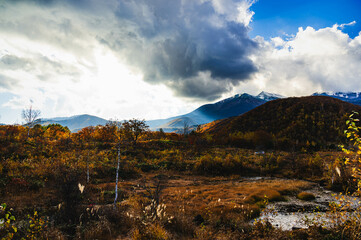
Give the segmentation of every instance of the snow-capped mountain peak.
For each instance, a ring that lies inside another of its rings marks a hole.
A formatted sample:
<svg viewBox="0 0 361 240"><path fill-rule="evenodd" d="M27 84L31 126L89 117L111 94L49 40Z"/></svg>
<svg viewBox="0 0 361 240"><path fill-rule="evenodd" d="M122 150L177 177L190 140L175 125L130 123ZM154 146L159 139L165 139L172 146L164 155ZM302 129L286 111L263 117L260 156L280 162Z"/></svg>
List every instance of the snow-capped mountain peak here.
<svg viewBox="0 0 361 240"><path fill-rule="evenodd" d="M344 99L353 100L361 100L361 92L317 92L311 95L316 96L328 96L338 98L342 100Z"/></svg>
<svg viewBox="0 0 361 240"><path fill-rule="evenodd" d="M255 97L258 97L256 98L262 99L266 101L269 101L281 98L284 98L284 96L278 94L270 93L263 91Z"/></svg>

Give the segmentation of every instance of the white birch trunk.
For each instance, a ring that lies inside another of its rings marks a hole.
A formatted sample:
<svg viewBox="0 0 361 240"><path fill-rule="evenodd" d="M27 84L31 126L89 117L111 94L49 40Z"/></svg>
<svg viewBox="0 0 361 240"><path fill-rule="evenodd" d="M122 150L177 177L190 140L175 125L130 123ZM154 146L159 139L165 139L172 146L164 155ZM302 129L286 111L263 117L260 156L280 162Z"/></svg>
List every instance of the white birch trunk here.
<svg viewBox="0 0 361 240"><path fill-rule="evenodd" d="M117 162L116 175L115 191L114 207L115 209L116 207L116 203L118 196L118 180L119 176L120 160L120 145L119 143L118 150Z"/></svg>

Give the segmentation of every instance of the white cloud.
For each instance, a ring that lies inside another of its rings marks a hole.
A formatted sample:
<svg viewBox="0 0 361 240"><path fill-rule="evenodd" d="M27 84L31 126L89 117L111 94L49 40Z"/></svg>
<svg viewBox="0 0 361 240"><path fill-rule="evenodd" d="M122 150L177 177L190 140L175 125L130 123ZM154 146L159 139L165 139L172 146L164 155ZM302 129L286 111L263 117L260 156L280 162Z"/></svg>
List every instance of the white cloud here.
<svg viewBox="0 0 361 240"><path fill-rule="evenodd" d="M356 24L358 22L355 21L353 21L349 23L345 23L338 26L342 29L347 26L352 26Z"/></svg>
<svg viewBox="0 0 361 240"><path fill-rule="evenodd" d="M260 51L252 57L259 69L258 73L253 76L253 80L248 83L242 83L238 89L251 88L255 91L265 90L288 96L308 95L317 91L361 91L360 77L361 75L361 35L353 39L343 32L339 24L334 26L316 30L311 27L304 28L299 28L298 33L292 38L283 39L279 37L274 38L269 41L264 40L261 36L256 38L260 46Z"/></svg>
<svg viewBox="0 0 361 240"><path fill-rule="evenodd" d="M250 7L257 1L253 0L238 1L228 0L212 0L212 6L213 4L215 10L218 14L223 15L226 17L227 21L233 21L238 22L245 25L246 26L248 26L251 21L254 14L254 12L250 10Z"/></svg>

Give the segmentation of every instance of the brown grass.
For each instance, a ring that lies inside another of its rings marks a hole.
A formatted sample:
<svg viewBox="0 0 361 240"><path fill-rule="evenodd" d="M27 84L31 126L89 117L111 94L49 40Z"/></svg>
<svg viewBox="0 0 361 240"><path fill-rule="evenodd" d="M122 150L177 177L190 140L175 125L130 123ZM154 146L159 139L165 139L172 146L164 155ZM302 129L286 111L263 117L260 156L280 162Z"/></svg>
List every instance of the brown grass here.
<svg viewBox="0 0 361 240"><path fill-rule="evenodd" d="M137 219L130 219L123 230L114 232L115 226L123 217L113 217L109 214L100 214L106 216L108 220L90 223L81 229L81 237L85 239L99 238L108 239L119 234L124 237L131 237L135 239L143 239L155 236L159 239L169 239L175 234L190 239L195 236L203 240L212 235L212 230L206 231L201 230L202 224L211 229L236 229L238 233L248 228L247 221L259 215L264 200L273 201L280 201L284 199L285 195L294 194L312 187L312 183L299 180L284 180L278 179L252 180L242 179L238 176L224 177L212 177L188 175L180 175L168 173L162 173L165 177L163 183L165 187L160 195L160 202L166 205L167 218L172 218L169 222L161 220L159 225L153 225L143 229L141 224L132 224ZM140 216L144 208L148 204L147 191L138 186L144 183L149 186L154 186L158 179L156 174L144 174L144 179L119 182L119 192L127 196L122 204L125 208L123 215L130 214L134 216ZM49 185L37 191L12 194L7 196L17 208L35 206L34 201L44 206L54 201L53 190ZM82 204L104 204L99 199L102 191L114 191L115 183L109 183L91 184L86 187L87 201ZM203 218L204 223L196 223L195 219L198 214ZM110 233L108 229L113 229ZM109 197L108 201L113 200Z"/></svg>
<svg viewBox="0 0 361 240"><path fill-rule="evenodd" d="M226 178L207 178L199 177L193 181L193 184L187 180L183 180L172 181L172 186L167 187L164 191L162 201L173 211L182 211L186 214L192 214L193 216L200 214L204 217L231 212L236 212L243 215L247 218L254 217L259 213L261 204L255 205L257 202L266 200L271 201L281 201L285 199L283 195L296 193L304 189L310 188L312 184L306 181L294 180L274 180L252 181L241 181L229 180Z"/></svg>

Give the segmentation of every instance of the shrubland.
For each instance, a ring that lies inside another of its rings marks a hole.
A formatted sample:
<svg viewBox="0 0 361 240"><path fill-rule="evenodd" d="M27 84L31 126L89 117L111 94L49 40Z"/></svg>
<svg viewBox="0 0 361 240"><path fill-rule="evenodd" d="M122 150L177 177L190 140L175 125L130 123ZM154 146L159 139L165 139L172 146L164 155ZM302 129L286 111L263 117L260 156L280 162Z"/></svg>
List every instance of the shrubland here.
<svg viewBox="0 0 361 240"><path fill-rule="evenodd" d="M14 125L0 126L0 202L5 203L0 211L1 225L0 236L5 239L309 239L332 238L337 231L321 228L311 228L307 230L281 231L266 223L258 223L253 225L250 221L259 215L267 202L285 201L287 196L307 197L305 193L315 182L335 191L357 192L357 177L349 166L343 163L350 153L326 148L316 152L312 148L280 150L270 143L271 135L262 140L263 133L236 133L230 136L236 139L248 139L250 145L245 148L239 148L234 145L215 141L213 135L194 131L188 134L182 134L147 131L146 127L136 133L134 128L113 124L102 126L88 127L74 133L59 125L26 127ZM271 177L261 182L254 182L252 177ZM256 146L260 141L267 151L263 152ZM116 189L116 174L118 170L119 182Z"/></svg>

